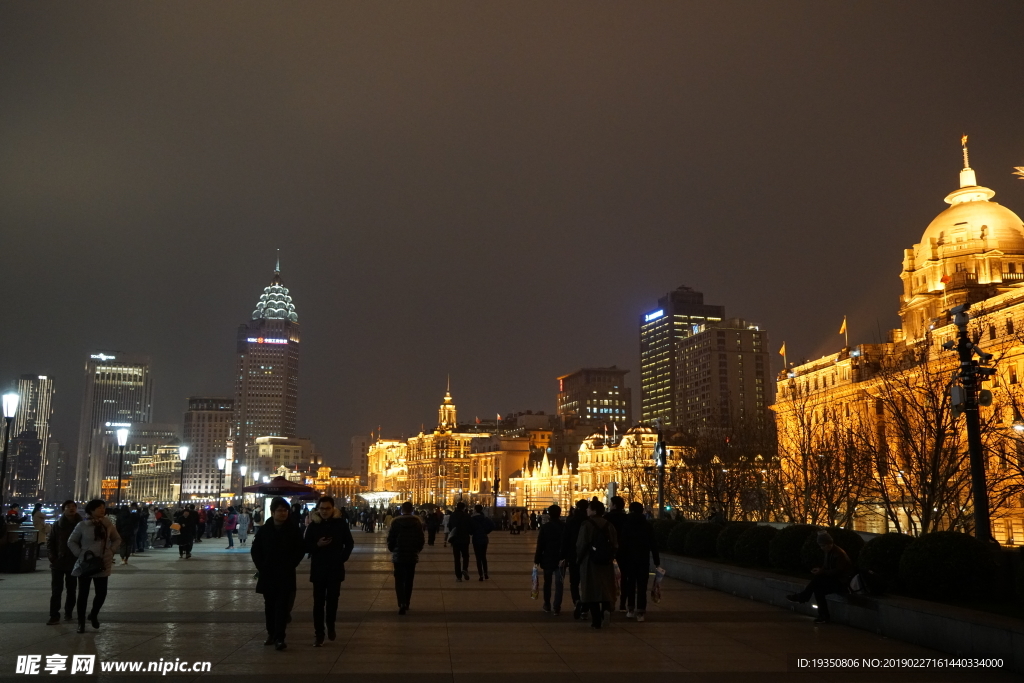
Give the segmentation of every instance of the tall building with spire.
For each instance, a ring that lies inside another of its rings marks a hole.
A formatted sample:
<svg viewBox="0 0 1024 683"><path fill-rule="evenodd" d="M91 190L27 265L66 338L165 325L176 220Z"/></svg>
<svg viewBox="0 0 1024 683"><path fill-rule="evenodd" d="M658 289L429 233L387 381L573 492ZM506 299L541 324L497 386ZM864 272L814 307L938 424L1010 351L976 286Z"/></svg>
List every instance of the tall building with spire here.
<svg viewBox="0 0 1024 683"><path fill-rule="evenodd" d="M280 257L269 284L265 288L248 322L239 326L237 334L237 359L235 410L235 458L242 464L253 465L249 461L257 456L255 438L266 436L291 437L296 436L300 335L297 315L293 300L281 277Z"/></svg>

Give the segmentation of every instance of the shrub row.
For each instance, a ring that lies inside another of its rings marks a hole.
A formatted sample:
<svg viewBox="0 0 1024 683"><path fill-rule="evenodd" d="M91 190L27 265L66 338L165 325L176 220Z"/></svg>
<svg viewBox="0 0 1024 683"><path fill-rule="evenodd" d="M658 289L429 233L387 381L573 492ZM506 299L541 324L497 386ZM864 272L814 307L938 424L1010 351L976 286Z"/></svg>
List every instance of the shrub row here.
<svg viewBox="0 0 1024 683"><path fill-rule="evenodd" d="M925 597L942 598L987 594L999 589L1024 601L1024 549L1000 555L973 537L959 532L933 532L918 538L896 533L883 534L866 543L857 532L842 528L827 528L834 542L848 554L856 569L868 575L874 587L881 590L895 590ZM672 553L692 557L716 557L750 566L768 567L789 572L807 571L819 563L822 553L816 538L819 528L811 525L797 524L778 529L749 522L703 523L686 520L658 520L654 524L659 547Z"/></svg>

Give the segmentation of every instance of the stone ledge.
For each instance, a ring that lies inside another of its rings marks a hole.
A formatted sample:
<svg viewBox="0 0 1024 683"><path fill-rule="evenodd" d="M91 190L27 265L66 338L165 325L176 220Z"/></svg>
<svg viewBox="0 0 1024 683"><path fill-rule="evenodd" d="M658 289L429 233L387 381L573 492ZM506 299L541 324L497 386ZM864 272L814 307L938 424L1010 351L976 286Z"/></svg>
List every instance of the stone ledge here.
<svg viewBox="0 0 1024 683"><path fill-rule="evenodd" d="M907 597L854 597L831 595L828 599L832 621L903 641L931 648L954 655L973 657L1004 657L1007 669L1024 673L1024 622L1009 617ZM787 601L784 596L804 589L806 581L761 570L730 566L704 560L661 553L661 562L669 577L784 608L813 617L817 613L810 604L795 604Z"/></svg>

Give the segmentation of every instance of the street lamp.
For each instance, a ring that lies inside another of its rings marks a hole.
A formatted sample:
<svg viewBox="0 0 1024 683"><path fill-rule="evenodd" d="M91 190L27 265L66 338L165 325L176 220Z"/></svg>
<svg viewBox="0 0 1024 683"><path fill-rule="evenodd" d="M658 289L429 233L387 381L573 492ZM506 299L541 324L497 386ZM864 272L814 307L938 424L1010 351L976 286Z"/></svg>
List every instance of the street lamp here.
<svg viewBox="0 0 1024 683"><path fill-rule="evenodd" d="M0 515L3 515L3 496L5 488L5 477L7 469L7 464L9 445L11 438L11 432L13 420L16 414L20 398L19 393L11 392L3 395L2 400L3 414L5 422L5 428L2 455L2 463L0 463Z"/></svg>
<svg viewBox="0 0 1024 683"><path fill-rule="evenodd" d="M117 439L119 450L119 461L117 487L117 506L120 507L121 501L122 476L124 460L124 450L128 441L129 429L123 427L116 430Z"/></svg>
<svg viewBox="0 0 1024 683"><path fill-rule="evenodd" d="M241 502L244 503L244 494L245 480L248 467L244 464L239 467L241 478L241 484L240 488L241 490L239 496L242 500Z"/></svg>
<svg viewBox="0 0 1024 683"><path fill-rule="evenodd" d="M219 485L219 489L217 498L218 502L218 507L220 507L222 498L222 494L224 486L224 471L226 462L225 458L222 457L217 459L217 465L219 470L221 474L221 481Z"/></svg>
<svg viewBox="0 0 1024 683"><path fill-rule="evenodd" d="M179 487L179 502L183 509L184 507L184 494L183 487L185 467L185 462L187 458L189 450L189 446L179 446L179 456L181 463L181 477Z"/></svg>

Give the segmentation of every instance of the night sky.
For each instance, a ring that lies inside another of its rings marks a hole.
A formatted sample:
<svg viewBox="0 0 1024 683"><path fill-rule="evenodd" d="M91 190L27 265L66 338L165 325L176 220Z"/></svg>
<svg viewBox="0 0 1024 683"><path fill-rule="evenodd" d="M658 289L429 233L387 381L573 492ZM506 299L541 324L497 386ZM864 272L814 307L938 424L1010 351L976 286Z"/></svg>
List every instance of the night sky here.
<svg viewBox="0 0 1024 683"><path fill-rule="evenodd" d="M350 436L382 426L387 437L433 427L448 372L462 419L528 409L553 411L557 376L589 364L629 367L639 415L637 317L681 283L768 329L773 353L785 339L791 360L838 350L842 315L849 315L851 343L870 342L896 324L902 250L915 244L958 180L961 133L971 134L971 165L1000 202L1024 214L1024 184L1010 175L1024 158L1024 3L1016 2L465 2L218 2L163 3L6 2L0 5L0 262L6 330L0 337L0 386L27 372L57 376L55 436L75 448L86 353L98 347L150 354L156 376L155 421L180 423L188 395L233 395L235 329L250 316L281 248L283 279L295 298L302 331L299 424L332 461L347 461Z"/></svg>

